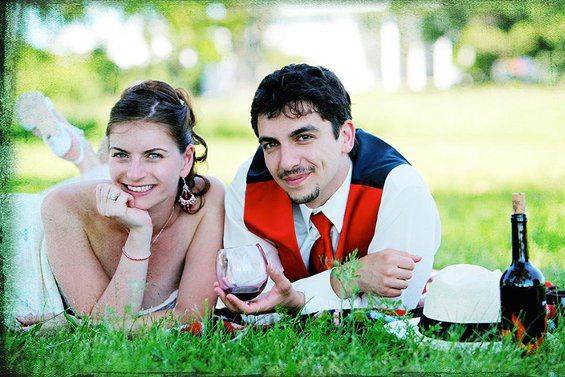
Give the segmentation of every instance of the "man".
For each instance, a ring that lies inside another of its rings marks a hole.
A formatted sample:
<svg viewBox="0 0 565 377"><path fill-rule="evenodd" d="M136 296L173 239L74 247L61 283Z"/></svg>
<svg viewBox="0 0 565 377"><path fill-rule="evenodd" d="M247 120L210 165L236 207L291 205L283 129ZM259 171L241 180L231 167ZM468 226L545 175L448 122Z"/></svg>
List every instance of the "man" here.
<svg viewBox="0 0 565 377"><path fill-rule="evenodd" d="M367 305L366 295L357 296L358 291L398 300L406 310L416 306L432 269L433 260L440 243L440 223L436 206L421 176L396 150L381 140L355 127L352 119L350 97L338 78L329 69L301 64L286 66L265 77L257 89L251 108L251 124L261 146L255 155L240 167L233 182L227 190L224 248L259 243L268 253L270 284L260 298L246 303L223 291L216 282L215 291L230 310L247 314L267 313L278 305L302 314L323 310ZM358 260L348 263L355 250ZM345 264L335 268L336 262Z"/></svg>

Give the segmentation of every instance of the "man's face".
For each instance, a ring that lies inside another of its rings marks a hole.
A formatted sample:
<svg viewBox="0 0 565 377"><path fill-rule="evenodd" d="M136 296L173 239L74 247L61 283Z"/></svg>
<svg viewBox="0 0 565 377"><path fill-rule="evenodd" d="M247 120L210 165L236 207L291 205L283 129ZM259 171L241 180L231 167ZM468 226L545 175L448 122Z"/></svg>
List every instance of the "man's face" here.
<svg viewBox="0 0 565 377"><path fill-rule="evenodd" d="M340 127L340 136L336 139L333 134L331 122L322 119L318 113L312 112L300 117L288 117L282 113L277 117L269 119L265 116L259 116L258 121L258 132L260 145L263 149L266 166L276 182L289 196L293 202L315 208L323 204L338 189L346 175L349 165L349 159L348 154L353 146L354 128L350 120Z"/></svg>

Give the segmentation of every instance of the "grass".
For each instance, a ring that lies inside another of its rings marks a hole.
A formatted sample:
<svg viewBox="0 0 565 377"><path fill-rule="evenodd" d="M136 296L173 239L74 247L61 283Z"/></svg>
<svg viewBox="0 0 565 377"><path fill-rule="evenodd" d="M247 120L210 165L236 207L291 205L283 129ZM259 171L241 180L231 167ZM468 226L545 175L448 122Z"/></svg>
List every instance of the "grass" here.
<svg viewBox="0 0 565 377"><path fill-rule="evenodd" d="M354 96L353 113L358 125L382 137L398 148L422 173L431 188L440 212L442 223L442 244L435 261L435 268L457 263L470 263L504 270L510 261L510 228L511 192L526 191L531 261L555 284L565 288L565 191L565 161L562 157L565 146L565 92L560 88L521 87L488 87L462 88L447 92L404 93L391 95L376 93ZM448 352L434 350L413 340L401 341L385 332L381 322L372 323L359 332L348 326L336 329L322 319L302 326L286 321L267 331L250 330L235 340L221 330L212 328L202 337L155 328L133 337L100 325L80 325L49 334L8 333L5 340L6 364L23 374L43 374L111 372L185 372L190 373L299 375L344 374L375 375L416 372L517 374L524 375L565 375L565 320L545 341L539 353L524 358L511 344L499 351L489 350L468 354L454 349ZM210 157L205 171L229 183L238 165L254 152L256 146L247 119L249 96L241 95L232 102L197 99L196 104L201 119L200 126L210 146ZM37 192L78 173L72 166L53 157L42 144L35 142L15 144L16 174L11 191ZM83 118L88 110L67 103L64 112Z"/></svg>
<svg viewBox="0 0 565 377"><path fill-rule="evenodd" d="M86 325L65 329L43 337L31 334L8 334L6 345L8 353L7 363L14 366L17 373L29 374L61 375L103 373L170 373L177 372L219 375L320 375L337 374L360 375L379 375L415 373L472 374L490 373L509 375L562 375L565 371L563 361L565 338L565 328L562 324L555 333L548 336L538 353L524 358L511 342L504 343L500 350L489 349L470 352L457 349L438 351L415 339L401 341L383 329L384 322L374 322L359 329L350 320L337 329L327 318L309 321L302 327L287 319L266 331L250 329L235 339L220 328L211 326L203 336L199 337L173 330L169 332L154 327L141 335L130 337L122 331L110 330L103 325Z"/></svg>

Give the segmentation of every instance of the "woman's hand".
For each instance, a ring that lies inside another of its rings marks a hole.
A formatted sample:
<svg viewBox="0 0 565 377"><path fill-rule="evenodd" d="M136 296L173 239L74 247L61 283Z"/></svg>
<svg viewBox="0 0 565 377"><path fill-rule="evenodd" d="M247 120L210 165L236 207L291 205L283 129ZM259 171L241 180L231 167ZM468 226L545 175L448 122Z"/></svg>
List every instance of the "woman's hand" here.
<svg viewBox="0 0 565 377"><path fill-rule="evenodd" d="M115 185L108 183L103 183L96 186L96 200L98 212L104 216L115 219L131 231L144 230L148 230L150 235L152 231L152 222L148 212L133 207L134 200L133 196L125 192Z"/></svg>

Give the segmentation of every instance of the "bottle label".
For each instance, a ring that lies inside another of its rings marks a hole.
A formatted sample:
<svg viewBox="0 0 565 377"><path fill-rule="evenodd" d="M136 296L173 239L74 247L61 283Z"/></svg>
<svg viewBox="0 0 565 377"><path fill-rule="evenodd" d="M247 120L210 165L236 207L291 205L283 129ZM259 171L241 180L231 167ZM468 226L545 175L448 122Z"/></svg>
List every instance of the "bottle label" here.
<svg viewBox="0 0 565 377"><path fill-rule="evenodd" d="M541 285L540 286L528 287L501 286L501 315L502 335L512 334L517 342L525 347L528 353L534 352L542 342L547 329L547 318L545 286Z"/></svg>

